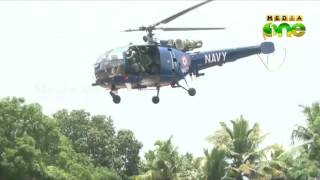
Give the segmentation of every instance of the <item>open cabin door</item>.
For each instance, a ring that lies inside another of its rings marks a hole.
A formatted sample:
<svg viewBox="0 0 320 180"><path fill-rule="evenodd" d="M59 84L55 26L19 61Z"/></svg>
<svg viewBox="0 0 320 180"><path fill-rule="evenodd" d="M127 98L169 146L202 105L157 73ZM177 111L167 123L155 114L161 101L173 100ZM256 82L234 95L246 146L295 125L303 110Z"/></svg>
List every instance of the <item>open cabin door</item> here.
<svg viewBox="0 0 320 180"><path fill-rule="evenodd" d="M145 75L159 75L160 73L160 54L157 46L151 45L146 45L144 46L130 46L127 51L126 54L126 69L128 73L128 74Z"/></svg>

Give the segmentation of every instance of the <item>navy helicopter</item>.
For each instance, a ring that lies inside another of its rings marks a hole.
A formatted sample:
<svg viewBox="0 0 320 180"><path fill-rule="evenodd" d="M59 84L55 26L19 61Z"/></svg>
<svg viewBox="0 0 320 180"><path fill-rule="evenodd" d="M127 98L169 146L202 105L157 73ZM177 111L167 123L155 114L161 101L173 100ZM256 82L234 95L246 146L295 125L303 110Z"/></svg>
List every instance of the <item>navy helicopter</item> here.
<svg viewBox="0 0 320 180"><path fill-rule="evenodd" d="M229 49L217 50L202 52L192 52L192 50L202 47L202 41L186 40L177 39L175 40L161 40L158 43L154 37L153 30L174 31L212 30L222 30L226 28L208 28L162 27L157 26L168 23L186 13L207 3L213 0L207 0L182 11L152 25L140 27L136 29L131 29L125 30L125 32L140 31L146 31L147 35L142 37L146 44L142 45L136 45L132 44L123 47L112 49L101 56L97 61L94 68L95 72L96 82L91 85L96 86L100 86L109 90L114 103L119 104L121 99L117 91L122 88L135 89L143 90L141 89L153 88L157 91L156 95L152 97L152 102L155 104L159 103L159 92L161 87L166 86L170 86L174 88L178 87L184 89L190 96L194 96L197 91L193 88L189 88L185 77L188 75L197 77L205 75L199 71L214 66L221 66L226 63L235 61L248 56L262 53L266 55L275 51L273 42L264 42L259 45ZM182 86L179 82L183 79L187 87Z"/></svg>

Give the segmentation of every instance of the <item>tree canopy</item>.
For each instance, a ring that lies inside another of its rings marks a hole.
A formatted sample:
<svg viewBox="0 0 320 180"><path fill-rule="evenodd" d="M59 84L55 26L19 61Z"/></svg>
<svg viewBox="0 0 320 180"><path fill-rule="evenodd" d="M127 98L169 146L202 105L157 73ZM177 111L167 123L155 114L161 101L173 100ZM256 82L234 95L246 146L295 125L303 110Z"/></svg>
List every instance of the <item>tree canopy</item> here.
<svg viewBox="0 0 320 180"><path fill-rule="evenodd" d="M109 179L122 179L133 175L138 174L139 154L142 144L136 140L132 132L128 130L115 131L112 120L103 116L92 116L87 112L81 110L68 112L67 110L60 110L51 117L44 115L39 104L26 104L23 98L4 98L0 102L0 179Z"/></svg>
<svg viewBox="0 0 320 180"><path fill-rule="evenodd" d="M292 133L293 145L286 149L276 144L261 146L265 136L257 123L250 124L243 116L229 122L220 122L220 128L206 139L213 147L204 150L203 156L196 157L190 153L181 154L173 142L173 137L163 140L155 141L154 148L144 153L144 158L140 158L139 154L143 144L136 139L133 132L126 129L116 130L112 118L101 115L92 115L84 110L70 110L62 109L50 116L43 114L41 106L36 103L26 103L23 98L12 97L0 99L0 179L13 180L17 179L26 180L34 179L53 180L76 180L80 179L89 180L221 180L240 180L244 179L261 180L267 179L276 180L303 180L312 178L320 179L320 103L315 103L310 106L301 106L306 117L306 125L297 125Z"/></svg>

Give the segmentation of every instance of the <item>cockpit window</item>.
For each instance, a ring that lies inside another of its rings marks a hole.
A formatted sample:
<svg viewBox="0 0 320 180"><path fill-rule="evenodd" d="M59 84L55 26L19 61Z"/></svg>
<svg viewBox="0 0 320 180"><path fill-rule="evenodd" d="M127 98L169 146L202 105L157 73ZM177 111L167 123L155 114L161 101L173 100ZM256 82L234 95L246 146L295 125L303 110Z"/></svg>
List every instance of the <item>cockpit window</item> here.
<svg viewBox="0 0 320 180"><path fill-rule="evenodd" d="M108 51L99 57L96 63L96 68L99 68L102 73L103 73L105 77L113 77L117 75L123 75L126 73L125 70L125 62L124 53L128 48L128 46L123 46L125 47L116 48Z"/></svg>
<svg viewBox="0 0 320 180"><path fill-rule="evenodd" d="M113 49L110 50L105 53L98 58L97 63L101 62L102 61L107 61L119 59L124 59L124 52L126 52L129 47L128 46L125 46L121 47Z"/></svg>

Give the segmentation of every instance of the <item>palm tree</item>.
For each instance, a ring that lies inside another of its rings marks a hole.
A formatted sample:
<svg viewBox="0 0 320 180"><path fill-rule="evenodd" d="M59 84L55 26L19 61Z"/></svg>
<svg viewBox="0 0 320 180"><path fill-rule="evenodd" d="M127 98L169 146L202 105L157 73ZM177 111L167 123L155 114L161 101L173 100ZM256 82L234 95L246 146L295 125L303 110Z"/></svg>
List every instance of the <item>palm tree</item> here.
<svg viewBox="0 0 320 180"><path fill-rule="evenodd" d="M300 106L303 108L303 112L307 118L306 121L307 125L306 127L299 125L297 125L296 129L293 130L292 134L292 138L293 142L300 141L304 142L304 146L309 154L311 159L315 159L319 161L320 163L320 143L316 142L320 140L319 135L320 137L320 107L319 103L314 103L310 106L312 107L304 106Z"/></svg>
<svg viewBox="0 0 320 180"><path fill-rule="evenodd" d="M222 122L220 123L221 129L216 132L213 136L208 137L208 141L213 143L216 148L224 150L230 164L228 168L226 168L227 172L227 176L232 177L238 180L242 180L244 176L250 179L260 179L266 176L257 170L258 163L263 156L264 158L264 153L265 149L259 151L258 148L263 139L264 139L265 135L262 135L259 125L256 123L250 128L248 121L241 116L235 120L231 120L232 127L228 127L226 123Z"/></svg>
<svg viewBox="0 0 320 180"><path fill-rule="evenodd" d="M228 165L226 161L226 152L217 148L213 148L210 153L206 149L204 152L206 159L205 170L206 176L208 180L221 180L225 175L226 171L225 169L227 166Z"/></svg>
<svg viewBox="0 0 320 180"><path fill-rule="evenodd" d="M146 172L144 175L136 176L132 179L138 179L136 180L144 179L167 180L171 180L175 179L178 174L181 170L181 158L176 147L172 144L172 136L167 140L161 141L159 140L155 142L155 149L153 150L148 151L145 155L144 170Z"/></svg>
<svg viewBox="0 0 320 180"><path fill-rule="evenodd" d="M312 172L314 173L309 173L309 176L320 178L320 170L319 172L320 166L320 105L318 102L314 103L310 106L299 106L303 108L303 112L306 117L306 126L297 125L296 129L293 130L291 138L294 144L296 141L300 141L304 143L302 145L307 154L307 158L310 160L306 163L312 164L309 166L316 166L318 170L314 171Z"/></svg>
<svg viewBox="0 0 320 180"><path fill-rule="evenodd" d="M266 177L266 179L275 180L283 180L287 179L286 173L287 169L286 158L287 156L292 155L288 150L288 152L284 150L282 146L275 144L264 148L265 153L269 155L268 158L269 156L268 160L267 158L259 162L259 163L257 167L258 171Z"/></svg>

